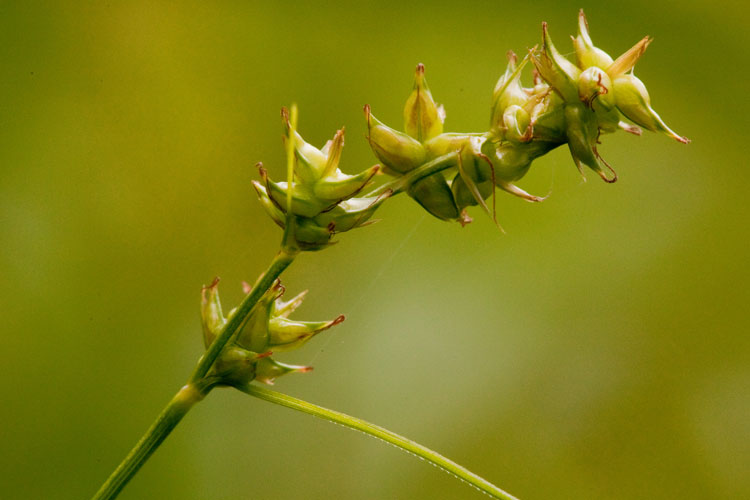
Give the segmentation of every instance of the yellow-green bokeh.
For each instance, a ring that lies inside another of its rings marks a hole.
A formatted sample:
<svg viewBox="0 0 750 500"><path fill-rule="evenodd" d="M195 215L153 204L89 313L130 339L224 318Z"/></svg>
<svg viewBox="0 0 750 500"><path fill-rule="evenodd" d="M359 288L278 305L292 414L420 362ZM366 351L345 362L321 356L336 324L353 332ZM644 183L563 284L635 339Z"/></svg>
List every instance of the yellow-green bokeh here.
<svg viewBox="0 0 750 500"><path fill-rule="evenodd" d="M585 7L595 43L615 54L647 34L656 38L637 69L665 121L694 142L686 147L657 134L604 136L601 151L621 175L618 184L582 183L564 147L537 161L522 186L551 198L536 206L498 193L497 206L505 236L477 211L475 223L465 228L432 219L407 197L385 204L379 224L341 235L339 246L300 258L285 276L289 292L311 289L298 317L323 320L345 312L347 322L280 360L315 364L315 372L281 379L277 389L381 424L447 455L521 498L739 498L750 494L747 465L750 454L749 274L747 139L748 17L746 4L701 2L398 2L305 4L236 2L4 2L0 7L0 261L4 320L0 392L0 497L84 499L93 493L186 378L201 352L199 288L219 274L225 304L239 300L241 280L253 281L273 255L281 232L262 212L250 184L260 160L279 178L284 168L279 108L295 100L300 108L300 132L319 146L344 124L348 128L342 168L350 173L376 163L366 144L362 106L367 102L385 123L398 123L416 62L424 62L433 96L447 108L447 131L479 131L487 126L490 94L510 48L521 53L539 41L541 21L546 20L559 49L570 52L578 7ZM481 499L480 494L414 458L358 434L231 391L217 391L194 409L126 489L121 498L206 499Z"/></svg>

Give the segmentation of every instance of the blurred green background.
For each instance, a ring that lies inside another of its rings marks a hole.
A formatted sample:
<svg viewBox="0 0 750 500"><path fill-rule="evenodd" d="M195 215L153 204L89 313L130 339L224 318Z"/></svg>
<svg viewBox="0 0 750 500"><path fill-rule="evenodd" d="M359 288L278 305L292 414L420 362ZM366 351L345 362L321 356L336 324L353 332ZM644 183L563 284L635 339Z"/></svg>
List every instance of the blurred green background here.
<svg viewBox="0 0 750 500"><path fill-rule="evenodd" d="M280 379L278 390L373 421L436 449L522 498L737 498L750 496L750 391L747 138L748 14L745 2L633 1L620 4L581 2L378 2L360 5L229 2L5 2L0 5L0 263L4 322L0 371L0 489L2 498L87 498L96 490L186 378L202 350L198 310L200 286L220 274L225 305L240 300L240 280L254 280L273 256L281 232L262 212L250 184L261 159L277 178L284 169L279 107L298 102L301 133L320 146L343 124L348 128L342 168L350 173L376 163L366 143L362 106L368 102L383 121L398 125L416 62L424 62L433 95L447 107L447 131L483 130L487 123L491 90L504 68L507 49L521 52L538 42L543 19L561 51L570 52L578 7L585 7L595 43L616 55L647 34L656 38L637 69L665 121L694 142L686 147L658 134L606 136L600 149L621 175L617 185L581 181L565 147L537 161L521 186L551 198L536 206L499 193L498 212L505 236L480 212L466 229L432 219L405 196L385 205L378 225L344 234L331 250L302 256L284 276L290 293L312 290L298 317L323 320L345 312L349 321L281 360L315 364L314 373ZM426 464L372 439L238 393L219 390L195 408L125 490L121 498L206 499L448 499L481 498L480 494Z"/></svg>

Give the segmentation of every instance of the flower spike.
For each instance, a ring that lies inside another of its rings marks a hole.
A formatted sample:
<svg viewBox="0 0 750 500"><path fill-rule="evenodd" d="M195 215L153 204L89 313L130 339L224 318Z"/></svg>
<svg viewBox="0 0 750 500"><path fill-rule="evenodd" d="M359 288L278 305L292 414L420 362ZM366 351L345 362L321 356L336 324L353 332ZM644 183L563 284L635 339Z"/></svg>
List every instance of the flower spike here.
<svg viewBox="0 0 750 500"><path fill-rule="evenodd" d="M304 373L310 371L312 367L290 365L283 364L271 358L272 353L291 350L301 346L317 334L342 322L345 316L341 315L330 321L314 322L290 320L288 315L301 304L306 292L303 292L287 302L280 300L286 290L277 279L273 286L267 291L253 308L237 333L230 340L217 360L213 373L224 385L246 384L253 380L272 384L277 377L294 372ZM204 339L209 345L227 322L221 311L218 293L218 278L211 285L203 288L201 308L204 328ZM251 287L243 282L244 293L250 293Z"/></svg>
<svg viewBox="0 0 750 500"><path fill-rule="evenodd" d="M320 250L334 244L330 240L334 234L362 226L387 196L382 196L375 200L364 198L360 201L356 201L355 195L364 189L381 169L380 165L375 165L355 175L344 174L339 167L344 141L344 128L340 129L322 148L318 149L306 142L292 126L289 111L283 108L281 114L285 129L290 161L294 163L294 179L290 182L273 182L262 164L258 164L262 184L253 180L253 186L263 207L275 223L286 230L289 221L294 222L287 232L300 250L309 251Z"/></svg>

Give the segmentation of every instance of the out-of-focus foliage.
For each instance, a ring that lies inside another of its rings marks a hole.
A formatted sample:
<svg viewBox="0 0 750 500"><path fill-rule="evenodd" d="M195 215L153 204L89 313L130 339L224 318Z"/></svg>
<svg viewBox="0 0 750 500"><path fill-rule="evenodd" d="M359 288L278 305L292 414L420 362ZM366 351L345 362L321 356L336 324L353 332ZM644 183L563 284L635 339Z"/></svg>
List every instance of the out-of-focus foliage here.
<svg viewBox="0 0 750 500"><path fill-rule="evenodd" d="M366 140L362 106L369 102L385 122L399 123L416 62L427 66L431 91L446 105L449 130L485 128L494 85L505 67L508 48L521 54L541 39L541 21L548 21L559 51L572 58L577 11L585 8L597 46L618 55L646 34L655 37L636 72L648 84L654 108L693 143L686 147L657 134L611 136L601 149L621 177L616 185L581 181L564 150L544 156L520 185L533 193L553 192L545 202L532 205L510 196L497 196L497 214L506 236L478 211L468 228L431 219L408 198L391 200L376 214L384 221L355 233L324 253L302 256L283 278L290 294L312 290L299 316L323 318L346 312L348 322L286 357L284 361L317 366L313 373L278 380L277 389L371 420L432 447L523 498L740 498L750 491L745 465L750 452L748 344L748 179L746 154L748 14L743 3L677 2L577 3L563 2L383 2L319 6L245 2L4 2L0 7L0 223L3 329L0 479L3 498L84 498L93 493L186 378L201 352L200 287L221 274L228 304L237 303L242 279L252 283L274 254L281 232L264 214L252 187L257 160L276 178L285 178L278 109L294 100L300 107L299 131L311 144L323 144L342 124L347 127L346 163L355 173L375 163ZM122 498L216 499L225 498L470 498L475 492L423 463L355 433L230 391L215 391L188 416L123 493Z"/></svg>

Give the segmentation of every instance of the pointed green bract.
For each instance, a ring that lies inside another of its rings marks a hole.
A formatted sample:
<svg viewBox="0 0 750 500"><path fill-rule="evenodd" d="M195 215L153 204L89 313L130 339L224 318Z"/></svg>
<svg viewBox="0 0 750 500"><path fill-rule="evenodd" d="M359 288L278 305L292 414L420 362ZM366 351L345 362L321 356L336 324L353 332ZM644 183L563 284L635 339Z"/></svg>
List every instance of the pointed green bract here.
<svg viewBox="0 0 750 500"><path fill-rule="evenodd" d="M614 79L627 72L632 70L635 64L645 52L652 40L648 35L638 42L630 49L617 58L606 70L610 77Z"/></svg>
<svg viewBox="0 0 750 500"><path fill-rule="evenodd" d="M202 327L205 347L208 347L216 337L216 333L224 326L225 322L222 311L218 293L218 287L219 279L215 278L211 285L207 286L202 289L201 300L201 305Z"/></svg>
<svg viewBox="0 0 750 500"><path fill-rule="evenodd" d="M667 126L658 114L651 108L650 97L648 92L643 82L632 74L626 74L620 76L614 80L614 95L617 108L629 119L638 125L651 131L656 131L665 133L676 140L683 143L689 143L688 139L679 135Z"/></svg>
<svg viewBox="0 0 750 500"><path fill-rule="evenodd" d="M442 109L434 100L425 80L423 64L418 64L415 71L415 78L413 91L407 100L404 110L404 129L407 134L421 143L430 139L442 133L443 129L444 113Z"/></svg>
<svg viewBox="0 0 750 500"><path fill-rule="evenodd" d="M493 104L492 102L490 125L491 129L500 129L504 126L503 119L504 114L507 108L514 105L522 106L528 101L529 97L528 93L524 91L521 85L520 80L521 73L529 59L527 55L517 66L517 55L510 50L507 55L508 59L508 64L505 72L498 81L493 92Z"/></svg>
<svg viewBox="0 0 750 500"><path fill-rule="evenodd" d="M543 23L543 46L540 54L530 53L531 59L542 78L556 91L561 95L566 102L574 102L577 98L577 90L576 81L580 73L578 68L559 53L553 44L547 28L547 23Z"/></svg>
<svg viewBox="0 0 750 500"><path fill-rule="evenodd" d="M596 143L598 132L598 128L594 112L588 109L581 103L577 105L572 105L566 106L565 111L566 120L568 125L567 131L568 145L574 161L580 171L583 164L598 173L602 171L593 149Z"/></svg>
<svg viewBox="0 0 750 500"><path fill-rule="evenodd" d="M343 201L330 210L322 213L315 217L315 223L322 227L331 227L334 233L347 231L367 224L375 212L390 195L388 192L380 196L374 197L353 198Z"/></svg>
<svg viewBox="0 0 750 500"><path fill-rule="evenodd" d="M583 9L579 10L579 32L577 37L573 39L578 67L583 70L592 67L597 67L601 69L607 69L613 62L612 57L604 51L594 46L589 34L588 25Z"/></svg>

